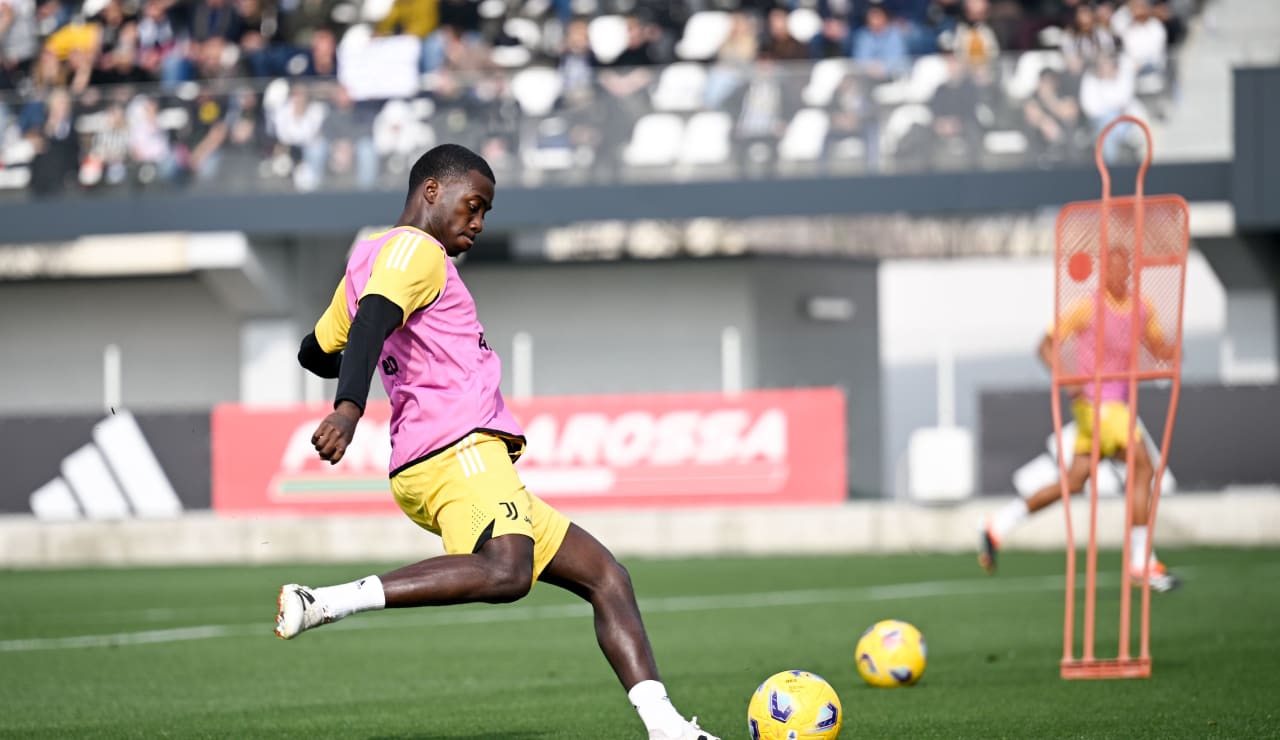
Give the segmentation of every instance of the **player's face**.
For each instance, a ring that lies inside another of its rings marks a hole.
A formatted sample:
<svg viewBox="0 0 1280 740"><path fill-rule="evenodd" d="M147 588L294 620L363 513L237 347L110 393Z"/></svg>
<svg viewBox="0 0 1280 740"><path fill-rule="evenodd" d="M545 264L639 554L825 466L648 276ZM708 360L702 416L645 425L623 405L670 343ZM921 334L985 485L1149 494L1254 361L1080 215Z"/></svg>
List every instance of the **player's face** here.
<svg viewBox="0 0 1280 740"><path fill-rule="evenodd" d="M451 178L440 184L438 197L434 204L429 232L442 243L450 256L455 256L469 250L483 229L485 216L492 207L494 196L494 183L477 171L472 170L464 177Z"/></svg>
<svg viewBox="0 0 1280 740"><path fill-rule="evenodd" d="M1106 275L1106 284L1109 293L1118 298L1126 296L1128 288L1128 281L1130 276L1129 253L1121 249L1113 249L1108 252L1108 263Z"/></svg>

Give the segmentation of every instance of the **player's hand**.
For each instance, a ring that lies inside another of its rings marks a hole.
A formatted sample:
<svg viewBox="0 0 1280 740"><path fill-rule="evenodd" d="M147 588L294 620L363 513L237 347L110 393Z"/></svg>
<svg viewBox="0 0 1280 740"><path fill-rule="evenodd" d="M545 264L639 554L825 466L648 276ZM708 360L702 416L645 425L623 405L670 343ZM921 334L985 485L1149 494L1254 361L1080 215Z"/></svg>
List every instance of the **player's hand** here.
<svg viewBox="0 0 1280 740"><path fill-rule="evenodd" d="M332 464L339 462L343 457L353 438L355 429L362 412L358 406L348 401L338 403L337 408L322 421L313 435L311 440L320 458Z"/></svg>

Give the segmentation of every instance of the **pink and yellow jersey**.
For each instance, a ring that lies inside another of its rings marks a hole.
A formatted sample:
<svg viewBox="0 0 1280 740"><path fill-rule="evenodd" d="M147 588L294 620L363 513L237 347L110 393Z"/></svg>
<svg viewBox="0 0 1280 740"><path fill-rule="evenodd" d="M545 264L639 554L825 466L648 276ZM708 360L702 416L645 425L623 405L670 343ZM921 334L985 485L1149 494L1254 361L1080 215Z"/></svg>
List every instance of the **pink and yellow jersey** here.
<svg viewBox="0 0 1280 740"><path fill-rule="evenodd" d="M389 336L382 347L379 371L392 406L390 475L395 476L398 472L448 448L476 430L490 432L507 439L514 456L523 448L522 429L506 407L500 391L501 361L486 343L473 299L439 241L413 227L397 227L362 240L356 245L331 303L315 326L315 335L323 351L333 353L343 348L360 299L369 294L381 295L403 309L404 323Z"/></svg>
<svg viewBox="0 0 1280 740"><path fill-rule="evenodd" d="M1060 318L1058 323L1059 341L1065 345L1070 340L1073 350L1064 354L1064 372L1074 375L1091 375L1097 367L1097 332L1099 324L1094 317L1096 301L1091 297L1084 297L1076 301ZM1117 301L1108 294L1103 298L1102 345L1101 373L1127 372L1130 367L1132 322L1135 318L1130 300ZM1163 336L1153 304L1145 298L1138 310L1137 320L1143 324L1139 339L1150 344L1163 343ZM1124 380L1108 380L1101 383L1101 401L1128 401L1128 382ZM1094 384L1084 383L1084 397L1091 400L1094 396Z"/></svg>

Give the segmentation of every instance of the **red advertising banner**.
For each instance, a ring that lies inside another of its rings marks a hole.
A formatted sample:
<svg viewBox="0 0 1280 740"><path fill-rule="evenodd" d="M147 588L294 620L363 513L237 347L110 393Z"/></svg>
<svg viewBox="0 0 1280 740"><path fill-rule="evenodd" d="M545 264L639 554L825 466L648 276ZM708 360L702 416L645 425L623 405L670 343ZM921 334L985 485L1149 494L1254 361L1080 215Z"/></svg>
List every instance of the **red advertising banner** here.
<svg viewBox="0 0 1280 740"><path fill-rule="evenodd" d="M717 394L624 395L538 398L510 405L524 426L529 446L516 467L529 490L564 510L619 507L640 508L835 503L846 497L844 396L837 388L752 391L732 396ZM229 514L384 514L399 511L390 495L387 475L389 407L385 402L371 402L343 461L334 467L317 459L309 438L329 407L301 406L259 410L224 404L212 416L212 497L215 510Z"/></svg>

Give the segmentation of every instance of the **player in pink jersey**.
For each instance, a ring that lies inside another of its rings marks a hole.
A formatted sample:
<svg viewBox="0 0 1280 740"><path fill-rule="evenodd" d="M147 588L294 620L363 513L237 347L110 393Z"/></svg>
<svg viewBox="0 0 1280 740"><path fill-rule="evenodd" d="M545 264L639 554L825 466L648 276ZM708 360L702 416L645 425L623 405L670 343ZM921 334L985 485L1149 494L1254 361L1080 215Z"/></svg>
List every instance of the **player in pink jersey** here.
<svg viewBox="0 0 1280 740"><path fill-rule="evenodd" d="M1101 370L1105 372L1125 372L1130 367L1132 327L1135 316L1130 289L1132 253L1121 245L1108 249L1101 322L1095 318L1097 302L1092 296L1080 299L1057 321L1061 343L1073 342L1073 363L1065 369L1072 374L1089 375L1098 364L1098 330L1102 331ZM1067 484L1072 495L1082 491L1091 474L1091 452L1094 433L1099 435L1100 456L1125 463L1129 438L1129 385L1127 381L1102 381L1099 393L1101 423L1094 424L1094 384L1088 383L1067 389L1077 428L1073 457L1067 469ZM1054 481L1026 499L1017 498L982 523L977 560L986 572L994 573L999 545L1018 524L1061 498L1061 481ZM1130 531L1130 571L1136 583L1141 583L1144 556L1149 536L1147 525L1154 469L1139 427L1135 431L1134 465L1129 474L1134 476L1133 526ZM1144 298L1136 310L1140 340L1153 357L1163 361L1173 361L1176 349L1166 341L1153 306ZM1149 572L1152 590L1164 592L1176 588L1180 581L1156 558L1153 547ZM1039 345L1038 355L1047 368L1052 366L1054 341L1052 326Z"/></svg>
<svg viewBox="0 0 1280 740"><path fill-rule="evenodd" d="M411 169L407 202L395 228L358 243L331 303L299 350L300 363L319 376L338 379L334 411L322 421L311 439L321 459L340 462L361 418L375 369L379 370L392 405L391 492L411 520L442 537L446 554L346 584L317 589L290 583L279 591L276 635L285 639L360 611L476 602L505 603L525 597L536 580L560 586L593 605L597 641L653 740L719 740L676 711L660 679L627 571L600 542L525 489L512 465L525 448L520 426L507 411L499 389L501 362L485 341L472 298L449 258L469 251L483 228L485 216L494 204L495 177L485 160L464 147L444 144L425 153Z"/></svg>

